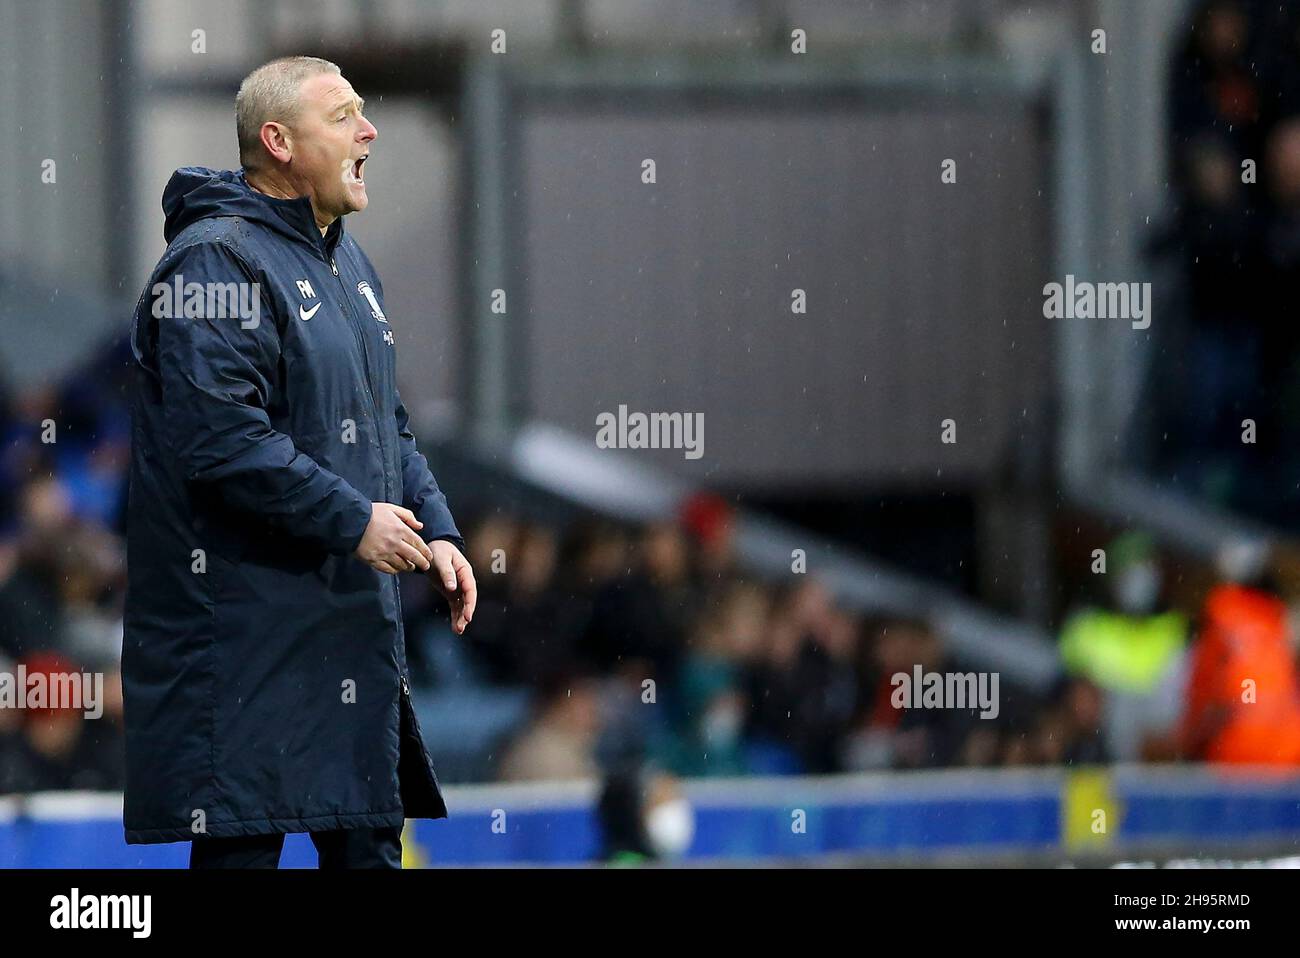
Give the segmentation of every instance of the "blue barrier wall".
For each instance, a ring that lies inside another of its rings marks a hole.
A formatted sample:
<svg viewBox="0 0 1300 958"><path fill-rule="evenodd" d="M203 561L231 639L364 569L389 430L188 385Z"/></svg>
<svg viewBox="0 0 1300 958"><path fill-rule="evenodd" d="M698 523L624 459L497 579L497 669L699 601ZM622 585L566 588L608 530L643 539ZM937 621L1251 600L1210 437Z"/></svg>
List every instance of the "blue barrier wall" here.
<svg viewBox="0 0 1300 958"><path fill-rule="evenodd" d="M696 810L696 832L689 859L792 859L854 854L915 864L944 855L1035 854L1084 850L1114 853L1161 844L1190 848L1266 842L1300 845L1300 777L1221 771L1198 766L1169 769L1122 768L1071 773L1060 770L927 772L835 777L692 781L684 787ZM572 864L592 861L599 855L600 835L593 811L595 784L573 784L448 787L449 819L410 821L405 841L408 865ZM185 867L189 843L128 847L121 836L121 795L73 793L0 800L0 867ZM281 867L315 867L315 853L307 835L289 835Z"/></svg>

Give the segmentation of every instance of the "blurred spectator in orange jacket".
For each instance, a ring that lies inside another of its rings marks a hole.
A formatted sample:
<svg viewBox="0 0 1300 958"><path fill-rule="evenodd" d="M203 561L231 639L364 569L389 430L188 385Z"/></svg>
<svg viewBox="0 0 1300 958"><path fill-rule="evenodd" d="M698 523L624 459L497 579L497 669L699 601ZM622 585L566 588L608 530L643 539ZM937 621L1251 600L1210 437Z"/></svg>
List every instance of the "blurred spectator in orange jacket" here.
<svg viewBox="0 0 1300 958"><path fill-rule="evenodd" d="M1195 645L1181 733L1182 750L1186 757L1220 763L1245 764L1300 765L1300 693L1285 603L1265 590L1233 583L1215 587L1205 601L1199 638Z"/></svg>

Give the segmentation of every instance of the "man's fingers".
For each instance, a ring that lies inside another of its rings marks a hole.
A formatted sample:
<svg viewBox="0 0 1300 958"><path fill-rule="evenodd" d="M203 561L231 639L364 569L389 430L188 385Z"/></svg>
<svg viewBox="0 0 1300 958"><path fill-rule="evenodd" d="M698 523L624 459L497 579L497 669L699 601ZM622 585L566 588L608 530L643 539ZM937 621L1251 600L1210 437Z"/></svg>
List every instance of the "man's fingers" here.
<svg viewBox="0 0 1300 958"><path fill-rule="evenodd" d="M432 551L426 542L417 535L409 530L404 530L403 539L405 544L418 551L425 561L419 567L423 570L427 571L429 569L434 557Z"/></svg>
<svg viewBox="0 0 1300 958"><path fill-rule="evenodd" d="M453 561L459 585L458 594L452 598L453 628L457 635L463 634L472 619L477 597L476 584L471 565L462 558Z"/></svg>
<svg viewBox="0 0 1300 958"><path fill-rule="evenodd" d="M437 560L437 570L443 585L449 592L457 590L457 577L451 560L449 556L444 555L443 559Z"/></svg>
<svg viewBox="0 0 1300 958"><path fill-rule="evenodd" d="M410 510L396 505L393 510L405 523L413 529L418 529L422 528L422 524Z"/></svg>
<svg viewBox="0 0 1300 958"><path fill-rule="evenodd" d="M418 547L429 561L431 564L434 558L434 554L432 549L429 544L420 537L416 536L418 543Z"/></svg>
<svg viewBox="0 0 1300 958"><path fill-rule="evenodd" d="M460 586L460 592L463 598L463 611L465 622L471 621L475 610L477 593L475 580L472 569L467 561L457 569Z"/></svg>
<svg viewBox="0 0 1300 958"><path fill-rule="evenodd" d="M429 562L421 551L406 542L401 542L396 549L396 556L402 564L402 571L408 571L412 566L426 571L429 567Z"/></svg>
<svg viewBox="0 0 1300 958"><path fill-rule="evenodd" d="M381 572L388 574L397 575L400 570L391 565L385 559L378 559L371 563L372 567Z"/></svg>

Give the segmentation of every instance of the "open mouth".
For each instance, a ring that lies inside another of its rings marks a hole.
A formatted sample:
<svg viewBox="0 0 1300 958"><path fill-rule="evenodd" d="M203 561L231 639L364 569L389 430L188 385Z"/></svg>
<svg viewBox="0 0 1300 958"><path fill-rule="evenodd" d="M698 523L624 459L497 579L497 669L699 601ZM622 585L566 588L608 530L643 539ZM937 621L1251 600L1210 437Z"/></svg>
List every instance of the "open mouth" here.
<svg viewBox="0 0 1300 958"><path fill-rule="evenodd" d="M367 153L357 158L348 169L348 179L353 182L360 184L364 184L363 173L362 171L369 154Z"/></svg>

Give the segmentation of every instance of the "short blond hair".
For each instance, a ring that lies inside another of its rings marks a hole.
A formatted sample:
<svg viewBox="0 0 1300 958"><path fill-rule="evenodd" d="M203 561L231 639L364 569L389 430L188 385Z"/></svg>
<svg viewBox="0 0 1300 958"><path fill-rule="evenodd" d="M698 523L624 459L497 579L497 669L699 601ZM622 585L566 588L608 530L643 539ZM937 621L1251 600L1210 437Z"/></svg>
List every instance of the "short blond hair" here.
<svg viewBox="0 0 1300 958"><path fill-rule="evenodd" d="M241 84L235 100L238 143L241 164L247 169L257 169L263 157L260 134L263 124L272 121L290 124L296 119L301 108L300 93L303 82L312 76L323 73L341 74L340 68L328 60L310 56L291 56L277 59L260 66L245 77Z"/></svg>

